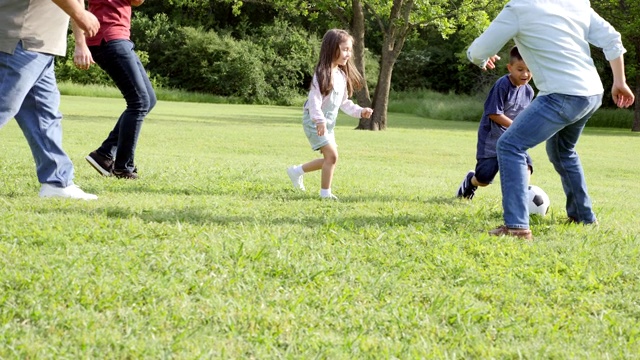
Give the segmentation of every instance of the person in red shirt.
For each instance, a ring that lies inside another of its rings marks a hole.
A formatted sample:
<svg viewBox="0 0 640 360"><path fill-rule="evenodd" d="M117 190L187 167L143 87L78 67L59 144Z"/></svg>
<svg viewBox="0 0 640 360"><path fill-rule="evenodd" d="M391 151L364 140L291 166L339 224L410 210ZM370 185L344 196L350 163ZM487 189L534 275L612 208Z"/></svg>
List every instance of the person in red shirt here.
<svg viewBox="0 0 640 360"><path fill-rule="evenodd" d="M100 29L95 36L87 37L74 26L74 35L76 42L74 62L78 68L87 69L95 62L109 75L121 92L126 102L126 108L119 118L115 126L99 148L89 154L86 159L101 175L127 179L138 179L138 174L134 159L136 146L144 118L156 104L156 96L145 69L134 50L134 44L130 39L130 31L132 7L140 6L145 0L89 0L88 10L96 16L100 23Z"/></svg>

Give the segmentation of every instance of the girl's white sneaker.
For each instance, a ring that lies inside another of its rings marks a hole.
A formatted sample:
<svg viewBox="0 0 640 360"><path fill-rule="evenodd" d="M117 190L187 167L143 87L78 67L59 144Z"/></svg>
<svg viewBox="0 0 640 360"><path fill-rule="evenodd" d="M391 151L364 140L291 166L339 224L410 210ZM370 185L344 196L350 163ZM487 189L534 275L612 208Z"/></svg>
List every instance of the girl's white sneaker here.
<svg viewBox="0 0 640 360"><path fill-rule="evenodd" d="M303 181L303 175L298 175L295 169L295 166L292 166L287 169L287 173L291 180L294 187L295 188L300 190L305 191L305 189Z"/></svg>

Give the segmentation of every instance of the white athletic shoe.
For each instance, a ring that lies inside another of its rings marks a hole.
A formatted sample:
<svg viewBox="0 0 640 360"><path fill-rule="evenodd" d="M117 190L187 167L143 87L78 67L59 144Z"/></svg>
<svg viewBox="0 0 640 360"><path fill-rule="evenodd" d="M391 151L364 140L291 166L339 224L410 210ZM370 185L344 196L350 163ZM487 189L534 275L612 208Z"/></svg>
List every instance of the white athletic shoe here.
<svg viewBox="0 0 640 360"><path fill-rule="evenodd" d="M53 185L44 183L40 189L39 196L42 198L47 198L54 197L74 199L91 200L96 200L98 197L95 195L86 193L81 189L77 185L73 184L66 187L57 187Z"/></svg>
<svg viewBox="0 0 640 360"><path fill-rule="evenodd" d="M324 200L335 200L335 201L339 200L338 197L333 194L328 194L330 195L322 196L321 194L321 198Z"/></svg>
<svg viewBox="0 0 640 360"><path fill-rule="evenodd" d="M297 175L295 170L295 166L292 166L287 169L287 173L292 182L294 188L299 189L303 191L305 191L305 189L303 181L303 175Z"/></svg>

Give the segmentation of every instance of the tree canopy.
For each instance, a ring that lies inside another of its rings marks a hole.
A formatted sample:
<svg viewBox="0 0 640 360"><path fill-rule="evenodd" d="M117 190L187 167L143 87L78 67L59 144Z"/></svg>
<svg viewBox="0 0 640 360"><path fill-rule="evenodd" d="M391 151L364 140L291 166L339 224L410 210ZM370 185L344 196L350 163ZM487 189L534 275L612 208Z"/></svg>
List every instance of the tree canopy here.
<svg viewBox="0 0 640 360"><path fill-rule="evenodd" d="M505 1L471 0L395 0L391 1L371 0L354 0L350 1L328 0L323 1L251 0L221 0L233 4L235 13L239 15L245 3L269 4L280 11L301 15L317 19L323 16L332 17L337 25L350 30L355 40L354 47L354 54L359 71L366 77L364 58L365 40L367 29L371 29L381 35L380 49L376 49L380 57L379 72L373 96L369 95L368 89L357 95L360 103L374 108L374 115L369 119L361 119L359 128L376 130L386 128L388 102L392 76L394 66L408 37L419 30L433 31L445 38L459 31L461 35L471 37L478 34L483 29Z"/></svg>
<svg viewBox="0 0 640 360"><path fill-rule="evenodd" d="M354 62L367 81L369 85L356 94L357 103L375 108L372 119L361 119L357 128L377 130L386 128L389 96L391 91L428 89L448 93L474 93L486 91L499 72L482 72L467 61L464 50L484 30L508 0L317 0L153 0L135 8L132 24L132 38L156 85L178 88L189 91L209 92L216 95L238 97L247 102L287 104L307 91L319 48L319 39L328 28L336 27L349 30L354 38ZM625 56L628 80L640 98L640 32L640 2L628 0L592 0L592 6L621 32L628 52ZM55 66L59 78L86 83L109 81L96 70L80 73L67 61ZM610 70L600 51L593 51L597 66L606 85L611 83ZM640 102L636 102L634 129L640 130ZM614 106L611 102L605 102L603 106Z"/></svg>

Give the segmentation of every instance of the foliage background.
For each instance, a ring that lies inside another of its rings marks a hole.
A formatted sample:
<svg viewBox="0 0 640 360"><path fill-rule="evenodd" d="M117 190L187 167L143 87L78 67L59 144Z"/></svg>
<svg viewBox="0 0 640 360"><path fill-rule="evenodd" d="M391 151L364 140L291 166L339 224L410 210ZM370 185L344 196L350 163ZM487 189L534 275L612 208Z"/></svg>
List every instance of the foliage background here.
<svg viewBox="0 0 640 360"><path fill-rule="evenodd" d="M296 96L306 93L317 58L320 40L326 29L336 26L337 21L327 12L310 15L303 12L278 12L266 2L246 2L239 14L234 14L233 5L224 0L164 0L146 3L135 9L132 24L132 40L156 87L166 88L236 97L246 103L292 105ZM443 38L440 32L429 26L418 28L410 34L395 65L392 78L392 92L405 92L430 90L446 94L460 94L484 96L497 77L504 73L506 64L499 64L499 71L483 72L467 62L464 53L470 42L485 25L472 23L458 29ZM626 24L639 9L635 6L622 15L617 1L595 1L591 4L620 29L628 51L627 64L630 86L636 86L636 39ZM58 80L84 84L111 84L108 78L96 65L88 72L75 69L70 55L56 63ZM378 29L371 27L370 22L366 32L366 73L370 91L375 89L379 65L382 34ZM610 87L612 81L610 69L600 50L594 48L593 55L606 88ZM73 37L69 35L69 55L73 52ZM613 107L611 100L605 96L604 107ZM497 10L507 1L502 0L493 5Z"/></svg>

